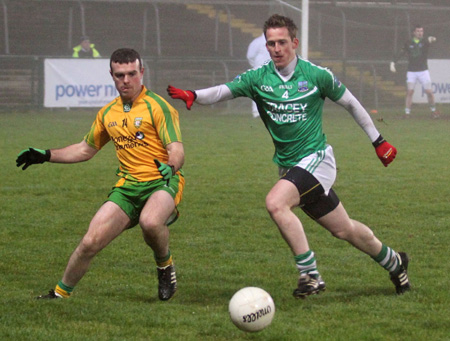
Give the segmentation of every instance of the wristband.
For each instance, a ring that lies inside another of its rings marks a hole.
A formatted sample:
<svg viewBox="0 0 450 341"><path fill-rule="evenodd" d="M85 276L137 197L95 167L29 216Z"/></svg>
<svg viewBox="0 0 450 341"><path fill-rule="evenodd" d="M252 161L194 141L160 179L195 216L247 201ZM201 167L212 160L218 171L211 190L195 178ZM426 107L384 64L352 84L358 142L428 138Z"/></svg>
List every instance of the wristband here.
<svg viewBox="0 0 450 341"><path fill-rule="evenodd" d="M373 143L372 141L372 145L376 148L383 143L386 142L382 136L380 134L379 136Z"/></svg>
<svg viewBox="0 0 450 341"><path fill-rule="evenodd" d="M45 161L49 162L47 161L49 161L51 157L51 153L50 149L46 149L48 150L45 150Z"/></svg>

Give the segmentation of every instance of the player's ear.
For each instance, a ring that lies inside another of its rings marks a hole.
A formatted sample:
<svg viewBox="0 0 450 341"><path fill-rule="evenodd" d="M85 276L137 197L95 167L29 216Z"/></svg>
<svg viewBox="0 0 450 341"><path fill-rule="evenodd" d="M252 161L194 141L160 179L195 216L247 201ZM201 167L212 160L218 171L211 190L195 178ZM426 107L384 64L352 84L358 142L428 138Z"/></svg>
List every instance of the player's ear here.
<svg viewBox="0 0 450 341"><path fill-rule="evenodd" d="M293 41L294 49L297 49L299 45L299 40L298 38L294 38Z"/></svg>

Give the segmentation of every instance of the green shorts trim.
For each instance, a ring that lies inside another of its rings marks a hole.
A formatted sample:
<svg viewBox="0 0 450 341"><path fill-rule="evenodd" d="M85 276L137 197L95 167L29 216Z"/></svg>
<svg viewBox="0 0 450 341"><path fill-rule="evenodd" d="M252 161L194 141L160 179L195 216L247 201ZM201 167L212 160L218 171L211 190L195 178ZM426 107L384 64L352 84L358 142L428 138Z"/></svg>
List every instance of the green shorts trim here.
<svg viewBox="0 0 450 341"><path fill-rule="evenodd" d="M179 198L183 188L184 181L180 181L180 177L178 174L171 178L169 186L164 179L159 179L147 182L138 182L130 180L119 181L119 182L110 192L106 201L110 201L115 203L127 214L131 221L130 228L136 226L139 222L140 214L145 204L150 196L157 191L162 190L170 194L174 200ZM166 223L168 226L176 221L179 215L178 209L176 208Z"/></svg>

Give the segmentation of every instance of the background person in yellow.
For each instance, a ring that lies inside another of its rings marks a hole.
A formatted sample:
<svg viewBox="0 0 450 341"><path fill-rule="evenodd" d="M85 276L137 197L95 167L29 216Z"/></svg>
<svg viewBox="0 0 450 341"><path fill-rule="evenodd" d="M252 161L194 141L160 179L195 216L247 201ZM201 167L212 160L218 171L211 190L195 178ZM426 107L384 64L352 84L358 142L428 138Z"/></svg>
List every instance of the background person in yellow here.
<svg viewBox="0 0 450 341"><path fill-rule="evenodd" d="M125 230L139 224L143 232L144 239L153 251L158 273L158 292L160 301L171 299L177 288L176 275L169 247L169 224L175 221L178 216L177 206L181 199L184 186L184 178L181 169L184 162L184 150L179 125L178 112L160 96L148 90L142 84L144 70L139 53L132 49L118 49L112 55L110 61L110 72L120 95L100 110L90 130L81 142L59 149L42 150L34 148L29 148L21 152L16 161L18 167L23 165L24 170L30 165L46 162L59 163L75 163L89 160L109 141L113 141L120 165L116 173L120 178L109 194L108 198L92 219L87 232L71 256L62 278L50 293L37 298L68 298L76 285L86 273L93 257Z"/></svg>
<svg viewBox="0 0 450 341"><path fill-rule="evenodd" d="M82 36L80 39L80 44L74 47L72 57L75 58L100 58L101 56L97 49L95 48L95 44L91 43L89 37L87 36Z"/></svg>

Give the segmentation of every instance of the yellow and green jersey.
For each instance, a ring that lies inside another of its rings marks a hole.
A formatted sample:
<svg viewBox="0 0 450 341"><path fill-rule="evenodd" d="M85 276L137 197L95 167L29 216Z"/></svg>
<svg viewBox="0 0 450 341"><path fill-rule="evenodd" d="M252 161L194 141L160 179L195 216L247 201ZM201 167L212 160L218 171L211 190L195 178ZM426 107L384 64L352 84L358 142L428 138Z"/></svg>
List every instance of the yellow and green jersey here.
<svg viewBox="0 0 450 341"><path fill-rule="evenodd" d="M168 158L166 146L173 142L182 142L178 112L166 101L158 95L142 86L142 90L139 96L131 105L123 102L119 96L100 110L89 132L84 139L92 147L99 150L109 141L113 142L120 165L117 171L117 175L126 179L142 182L162 178L153 160L156 159L167 164Z"/></svg>

